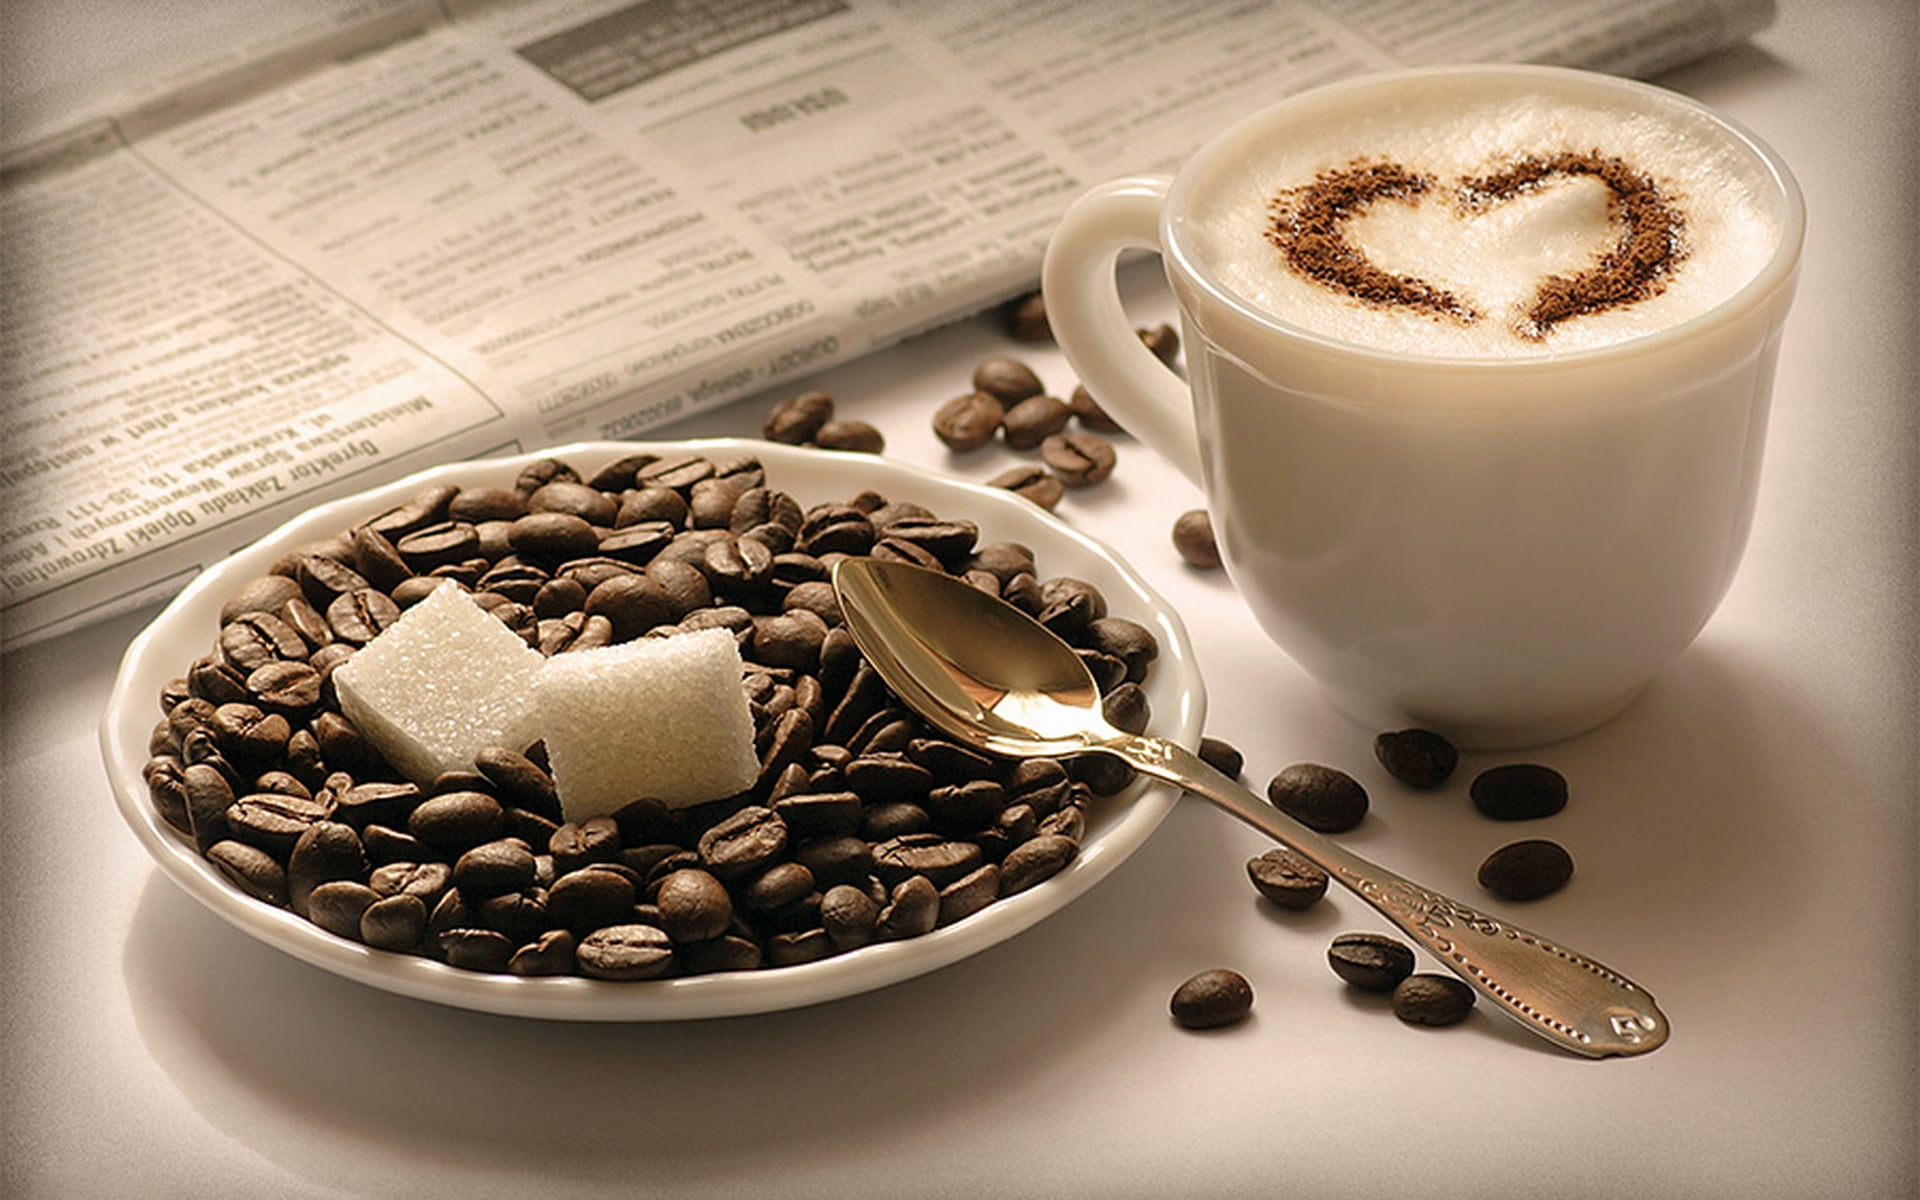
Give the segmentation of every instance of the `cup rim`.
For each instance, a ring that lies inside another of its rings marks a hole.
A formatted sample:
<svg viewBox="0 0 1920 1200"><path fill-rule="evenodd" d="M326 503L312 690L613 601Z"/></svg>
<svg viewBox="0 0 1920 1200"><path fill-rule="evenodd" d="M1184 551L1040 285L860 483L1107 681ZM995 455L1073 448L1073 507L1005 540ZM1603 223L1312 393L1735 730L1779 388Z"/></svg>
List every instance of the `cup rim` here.
<svg viewBox="0 0 1920 1200"><path fill-rule="evenodd" d="M1740 122L1689 96L1657 85L1601 71L1535 64L1497 63L1461 63L1389 69L1346 78L1295 93L1239 120L1212 136L1186 159L1169 184L1159 220L1162 247L1168 263L1241 318L1326 351L1388 365L1415 367L1428 371L1517 373L1642 356L1740 319L1795 279L1805 237L1805 199L1797 180L1780 154ZM1690 113L1719 128L1761 163L1780 197L1780 233L1771 255L1752 278L1709 310L1670 326L1601 345L1545 355L1513 357L1433 354L1371 346L1321 333L1258 309L1226 286L1192 253L1179 235L1178 217L1205 166L1250 130L1273 119L1280 110L1344 93L1372 90L1410 80L1440 77L1483 76L1569 80L1589 89L1618 91Z"/></svg>

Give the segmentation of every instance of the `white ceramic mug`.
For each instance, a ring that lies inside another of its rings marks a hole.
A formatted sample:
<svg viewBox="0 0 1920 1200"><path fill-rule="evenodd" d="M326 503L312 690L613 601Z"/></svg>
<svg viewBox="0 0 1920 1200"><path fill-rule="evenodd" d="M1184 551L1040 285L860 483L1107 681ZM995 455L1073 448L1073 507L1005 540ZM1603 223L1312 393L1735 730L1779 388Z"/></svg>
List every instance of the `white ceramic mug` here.
<svg viewBox="0 0 1920 1200"><path fill-rule="evenodd" d="M1324 685L1337 706L1377 729L1429 726L1472 748L1510 748L1563 738L1609 719L1700 631L1729 587L1750 529L1780 331L1794 288L1804 226L1802 196L1783 162L1750 135L1682 96L1608 75L1546 67L1472 66L1392 72L1305 91L1235 125L1195 153L1174 177L1121 178L1093 189L1067 212L1047 251L1042 282L1054 335L1093 396L1133 434L1170 459L1203 488L1229 574L1270 638ZM1368 115L1379 110L1448 112L1447 88L1462 95L1615 107L1709 140L1712 171L1745 172L1775 233L1757 268L1704 312L1608 345L1511 358L1446 356L1361 345L1270 314L1224 285L1195 225L1195 211L1269 145L1310 132L1367 156ZM1143 347L1121 305L1114 275L1118 255L1138 248L1159 253L1180 310L1189 385Z"/></svg>

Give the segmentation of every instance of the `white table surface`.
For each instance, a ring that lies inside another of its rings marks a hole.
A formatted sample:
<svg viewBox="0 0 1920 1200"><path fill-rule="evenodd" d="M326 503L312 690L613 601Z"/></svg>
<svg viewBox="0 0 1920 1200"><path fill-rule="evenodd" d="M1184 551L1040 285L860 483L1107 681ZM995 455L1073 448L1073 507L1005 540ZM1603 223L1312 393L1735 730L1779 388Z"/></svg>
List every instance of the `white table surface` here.
<svg viewBox="0 0 1920 1200"><path fill-rule="evenodd" d="M158 875L112 810L94 730L119 656L150 610L6 658L0 762L0 1196L27 1197L1016 1196L1055 1197L1431 1196L1888 1197L1914 1195L1916 1179L1916 511L1916 14L1911 3L1789 3L1776 26L1745 46L1663 80L1726 110L1777 146L1801 175L1812 216L1800 299L1783 354L1757 522L1744 568L1716 620L1626 714L1596 732L1525 755L1561 768L1574 789L1566 812L1518 833L1472 814L1464 779L1505 756L1469 755L1448 792L1426 797L1392 787L1370 757L1371 734L1331 711L1282 653L1265 642L1224 578L1184 568L1167 538L1174 515L1199 503L1190 486L1130 441L1109 486L1067 498L1059 512L1117 548L1184 612L1211 692L1209 730L1244 749L1253 785L1303 758L1346 766L1373 789L1374 813L1349 842L1414 877L1471 896L1479 858L1513 836L1549 835L1571 848L1580 870L1564 893L1508 912L1644 981L1674 1021L1673 1041L1648 1058L1591 1062L1549 1051L1485 1008L1460 1027L1420 1031L1345 990L1323 962L1332 935L1383 926L1348 896L1292 916L1259 903L1241 869L1261 840L1197 802L1181 806L1138 855L1068 910L989 952L903 986L795 1012L697 1023L575 1027L466 1013L369 990L293 961L234 932ZM985 354L1017 349L1062 393L1072 382L1058 353L1014 347L984 320L944 330L816 380L909 462L983 480L1015 456L949 457L926 419ZM1203 1036L1173 1026L1167 997L1193 971L1221 964L1247 974L1258 997L1249 1023ZM753 434L767 403L750 401L663 432L670 435ZM1171 312L1149 270L1129 277L1142 324Z"/></svg>

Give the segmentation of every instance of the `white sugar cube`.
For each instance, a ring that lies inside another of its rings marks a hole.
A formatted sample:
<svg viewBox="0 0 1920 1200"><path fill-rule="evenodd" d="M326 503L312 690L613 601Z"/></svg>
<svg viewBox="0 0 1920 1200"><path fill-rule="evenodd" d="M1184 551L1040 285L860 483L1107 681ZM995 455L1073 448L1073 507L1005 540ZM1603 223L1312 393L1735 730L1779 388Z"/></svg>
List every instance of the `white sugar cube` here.
<svg viewBox="0 0 1920 1200"><path fill-rule="evenodd" d="M332 675L342 712L396 769L423 786L445 770L472 770L476 752L495 745L522 751L536 738L533 708L536 685L546 659L474 602L465 590L449 581L406 610L397 621L344 661Z"/></svg>
<svg viewBox="0 0 1920 1200"><path fill-rule="evenodd" d="M538 729L543 736L563 813L570 822L610 814L634 799L649 797L675 807L723 798L748 789L758 777L753 721L742 679L742 663L733 634L725 629L710 629L560 654L547 661L537 687Z"/></svg>

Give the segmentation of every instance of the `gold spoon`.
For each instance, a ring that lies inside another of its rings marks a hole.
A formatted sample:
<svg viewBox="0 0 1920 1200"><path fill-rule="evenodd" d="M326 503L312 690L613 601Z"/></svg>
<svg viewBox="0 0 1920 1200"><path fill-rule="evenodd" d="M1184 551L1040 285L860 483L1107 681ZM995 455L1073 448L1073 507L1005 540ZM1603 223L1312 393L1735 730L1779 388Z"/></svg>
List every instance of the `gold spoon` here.
<svg viewBox="0 0 1920 1200"><path fill-rule="evenodd" d="M1651 995L1620 974L1580 954L1380 868L1286 816L1173 741L1119 731L1103 718L1096 683L1071 647L1017 608L948 575L906 564L874 559L844 559L833 568L833 583L844 617L862 653L901 700L941 730L970 746L1011 757L1063 757L1096 752L1117 757L1136 770L1200 796L1305 857L1360 896L1501 1010L1537 1035L1572 1052L1593 1057L1643 1054L1665 1043L1670 1028Z"/></svg>

